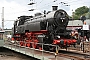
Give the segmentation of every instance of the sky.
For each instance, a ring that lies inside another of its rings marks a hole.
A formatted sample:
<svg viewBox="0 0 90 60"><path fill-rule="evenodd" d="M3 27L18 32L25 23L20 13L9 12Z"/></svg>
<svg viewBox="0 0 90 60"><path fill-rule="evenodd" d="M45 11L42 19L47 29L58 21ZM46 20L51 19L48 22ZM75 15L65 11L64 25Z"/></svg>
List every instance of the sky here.
<svg viewBox="0 0 90 60"><path fill-rule="evenodd" d="M80 7L85 6L89 7L90 6L89 2L90 4L90 0L0 0L0 16L1 14L0 19L0 27L2 27L2 23L1 25L2 21L2 7L4 7L4 28L11 29L13 27L13 23L15 19L16 21L17 17L24 15L33 15L37 12L39 12L43 13L44 10L49 11L53 10L52 9L52 5L55 6L53 5L58 5L58 9L62 9L66 11L67 11L68 15L72 16L70 15L72 15L72 10L75 11L75 9L79 8ZM31 5L33 6L27 5L31 2L35 2L37 4ZM32 9L32 8L36 10L32 11L27 11L31 9ZM66 3L67 4L59 3L62 2ZM65 5L69 5L70 6L65 6ZM55 1L57 2L52 2Z"/></svg>

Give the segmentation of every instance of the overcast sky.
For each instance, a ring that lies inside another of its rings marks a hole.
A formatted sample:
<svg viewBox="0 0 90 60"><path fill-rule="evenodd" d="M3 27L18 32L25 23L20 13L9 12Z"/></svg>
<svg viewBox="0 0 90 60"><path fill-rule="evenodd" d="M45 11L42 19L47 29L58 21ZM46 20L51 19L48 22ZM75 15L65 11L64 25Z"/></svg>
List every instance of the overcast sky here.
<svg viewBox="0 0 90 60"><path fill-rule="evenodd" d="M59 6L58 9L63 9L68 12L69 15L72 15L72 9L73 11L79 7L84 6L90 7L88 6L90 6L89 2L90 4L90 0L55 0L57 2L53 2L54 0L33 0L36 4L32 6L27 5L30 3L30 0L0 0L0 16L1 14L0 19L0 26L1 28L2 17L1 19L2 13L2 7L4 7L4 18L5 22L4 25L5 27L3 28L12 28L13 26L13 21L6 21L9 20L16 20L17 18L18 17L22 15L33 15L37 12L43 12L44 10L49 11L53 10L52 9L51 6L54 5L58 5ZM37 9L33 12L27 11L32 8ZM62 4L59 2L63 2L68 3L65 5L69 5L71 6L66 6L64 5L66 4ZM31 1L32 3L32 0Z"/></svg>

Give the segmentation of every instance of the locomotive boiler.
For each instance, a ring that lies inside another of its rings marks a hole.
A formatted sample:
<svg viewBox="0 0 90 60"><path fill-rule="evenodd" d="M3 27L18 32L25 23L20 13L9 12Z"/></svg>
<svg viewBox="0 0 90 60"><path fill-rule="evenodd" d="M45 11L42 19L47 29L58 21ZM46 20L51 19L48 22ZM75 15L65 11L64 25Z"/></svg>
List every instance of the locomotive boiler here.
<svg viewBox="0 0 90 60"><path fill-rule="evenodd" d="M53 11L52 11L48 13L43 14L39 13L35 14L35 16L21 16L17 18L19 19L14 22L13 33L12 31L13 35L13 41L15 40L20 42L20 45L23 46L38 48L42 48L40 44L37 43L52 44L57 45L61 47L62 46L66 46L67 44L69 45L77 42L75 41L77 40L66 39L70 37L68 33L67 32L66 28L69 20L68 14L66 13L67 12L61 9L57 10L57 6L53 6ZM49 51L50 47L48 46L44 46L44 49L48 49Z"/></svg>

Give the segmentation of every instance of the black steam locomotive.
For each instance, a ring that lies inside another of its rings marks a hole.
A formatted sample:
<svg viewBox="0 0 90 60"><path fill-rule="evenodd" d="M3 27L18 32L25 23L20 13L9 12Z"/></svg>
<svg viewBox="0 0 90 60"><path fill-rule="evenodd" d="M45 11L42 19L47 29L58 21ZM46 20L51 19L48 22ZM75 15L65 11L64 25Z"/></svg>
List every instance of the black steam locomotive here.
<svg viewBox="0 0 90 60"><path fill-rule="evenodd" d="M61 9L57 10L57 6L53 6L53 11L43 14L39 13L35 14L35 16L21 16L17 18L19 19L14 22L13 35L12 37L14 38L11 40L15 41L15 40L19 41L21 46L24 46L38 48L42 48L41 45L37 44L37 43L52 44L57 45L61 47L62 46L66 46L67 44L69 45L77 42L75 41L77 40L72 39L74 40L70 39L67 39L68 36L69 38L69 34L67 34L67 30L66 29L69 19L68 14L66 13L67 12ZM51 47L48 48L48 46L44 46L44 49L48 49ZM32 42L34 43L31 43Z"/></svg>

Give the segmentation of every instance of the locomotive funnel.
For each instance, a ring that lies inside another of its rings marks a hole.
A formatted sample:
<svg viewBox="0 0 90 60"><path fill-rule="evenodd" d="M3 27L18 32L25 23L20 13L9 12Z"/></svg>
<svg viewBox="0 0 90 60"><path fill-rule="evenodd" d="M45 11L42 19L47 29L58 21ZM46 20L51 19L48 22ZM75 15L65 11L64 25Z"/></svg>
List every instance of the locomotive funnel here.
<svg viewBox="0 0 90 60"><path fill-rule="evenodd" d="M54 11L58 9L58 6L52 6L52 11Z"/></svg>

